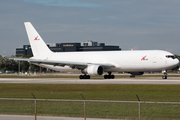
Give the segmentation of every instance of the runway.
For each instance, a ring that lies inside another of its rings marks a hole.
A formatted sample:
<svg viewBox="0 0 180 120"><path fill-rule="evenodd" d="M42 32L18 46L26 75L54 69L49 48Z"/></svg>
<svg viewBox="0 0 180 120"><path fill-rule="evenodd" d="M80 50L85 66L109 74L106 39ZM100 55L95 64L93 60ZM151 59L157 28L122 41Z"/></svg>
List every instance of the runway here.
<svg viewBox="0 0 180 120"><path fill-rule="evenodd" d="M80 80L80 79L62 78L50 78L46 79L42 78L32 78L34 79L29 78L25 79L17 78L0 78L0 83L13 83L36 84L180 84L180 77L169 77L169 78L165 80L161 78L153 78L149 77L151 78L129 78L111 79L86 79Z"/></svg>
<svg viewBox="0 0 180 120"><path fill-rule="evenodd" d="M19 119L26 120L33 120L36 118L32 115L0 115L0 120L21 120ZM40 120L84 120L84 118L80 118L68 117L61 117L47 116L37 116L37 119ZM105 119L91 118L86 118L86 120L114 120L112 119Z"/></svg>

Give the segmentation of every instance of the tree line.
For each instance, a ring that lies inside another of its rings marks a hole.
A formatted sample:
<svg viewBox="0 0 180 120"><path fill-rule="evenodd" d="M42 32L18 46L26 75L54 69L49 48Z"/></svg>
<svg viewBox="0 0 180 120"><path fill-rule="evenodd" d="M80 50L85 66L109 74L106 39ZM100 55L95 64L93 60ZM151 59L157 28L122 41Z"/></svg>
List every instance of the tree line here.
<svg viewBox="0 0 180 120"><path fill-rule="evenodd" d="M12 59L9 58L18 57L28 58L33 56L28 56L22 55L24 56L17 55L9 57L2 57L0 54L0 71L3 72L9 71L12 72L16 73L14 72L19 72L19 68L20 68L20 72L25 72L29 71L29 62L24 61L18 62L20 61L16 61ZM40 71L40 67L35 65L31 64L31 72L38 72ZM47 69L42 69L42 71L44 71Z"/></svg>
<svg viewBox="0 0 180 120"><path fill-rule="evenodd" d="M0 54L0 71L2 72L6 72L8 69L8 71L17 72L19 71L19 62L9 58L10 57L2 57ZM20 63L20 68L21 72L25 72L29 71L29 62L23 61L22 61ZM34 71L38 72L40 71L40 67L35 65L31 64L31 72L36 72ZM19 57L28 58L33 56L28 56L22 55L24 56L16 55L15 56L11 56L11 58L15 57ZM176 68L172 69L172 71L178 71L180 66L180 63ZM177 59L178 58L180 61L180 57L179 55L175 55ZM42 68L42 71L46 71L45 67L43 70Z"/></svg>

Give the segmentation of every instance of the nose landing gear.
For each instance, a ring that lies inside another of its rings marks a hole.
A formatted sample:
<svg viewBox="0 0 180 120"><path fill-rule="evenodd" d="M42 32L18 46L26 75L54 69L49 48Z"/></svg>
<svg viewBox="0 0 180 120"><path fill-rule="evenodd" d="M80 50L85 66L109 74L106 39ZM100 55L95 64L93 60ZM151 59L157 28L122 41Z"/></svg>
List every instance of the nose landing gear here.
<svg viewBox="0 0 180 120"><path fill-rule="evenodd" d="M163 71L164 75L163 74L162 79L167 79L167 70L165 70Z"/></svg>

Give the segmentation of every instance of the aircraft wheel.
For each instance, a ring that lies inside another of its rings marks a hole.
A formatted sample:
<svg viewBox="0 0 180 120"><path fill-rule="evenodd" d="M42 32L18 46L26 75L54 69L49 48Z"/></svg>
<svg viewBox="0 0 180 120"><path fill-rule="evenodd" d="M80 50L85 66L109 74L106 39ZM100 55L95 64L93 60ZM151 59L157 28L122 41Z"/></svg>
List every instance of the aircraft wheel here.
<svg viewBox="0 0 180 120"><path fill-rule="evenodd" d="M104 79L107 79L107 75L104 75Z"/></svg>
<svg viewBox="0 0 180 120"><path fill-rule="evenodd" d="M90 79L90 76L88 75L81 75L80 74L79 79Z"/></svg>
<svg viewBox="0 0 180 120"><path fill-rule="evenodd" d="M83 79L83 75L81 75L80 74L79 79Z"/></svg>
<svg viewBox="0 0 180 120"><path fill-rule="evenodd" d="M161 78L163 79L167 79L167 76L166 75Z"/></svg>
<svg viewBox="0 0 180 120"><path fill-rule="evenodd" d="M116 77L113 75L104 75L104 79L114 79Z"/></svg>
<svg viewBox="0 0 180 120"><path fill-rule="evenodd" d="M164 76L163 74L162 79L167 79L167 72L164 72Z"/></svg>
<svg viewBox="0 0 180 120"><path fill-rule="evenodd" d="M90 76L88 75L87 74L86 79L90 79Z"/></svg>
<svg viewBox="0 0 180 120"><path fill-rule="evenodd" d="M130 75L130 78L135 78L135 75Z"/></svg>
<svg viewBox="0 0 180 120"><path fill-rule="evenodd" d="M111 75L111 79L114 79L116 77L113 75Z"/></svg>

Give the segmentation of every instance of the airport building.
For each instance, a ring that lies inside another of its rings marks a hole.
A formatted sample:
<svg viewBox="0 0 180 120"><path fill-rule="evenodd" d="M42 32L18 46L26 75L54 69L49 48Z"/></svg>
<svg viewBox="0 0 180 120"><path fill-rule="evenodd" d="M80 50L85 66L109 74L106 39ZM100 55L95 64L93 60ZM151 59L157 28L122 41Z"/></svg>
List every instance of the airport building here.
<svg viewBox="0 0 180 120"><path fill-rule="evenodd" d="M120 46L115 46L105 45L105 43L101 43L90 41L85 41L87 42L75 43L47 43L47 45L50 49L51 51L56 52L72 52L76 51L76 52L80 51L78 52L87 51L118 51L122 49L118 47ZM30 45L23 45L23 48L16 48L16 55L31 55L31 56L33 55L32 52Z"/></svg>

